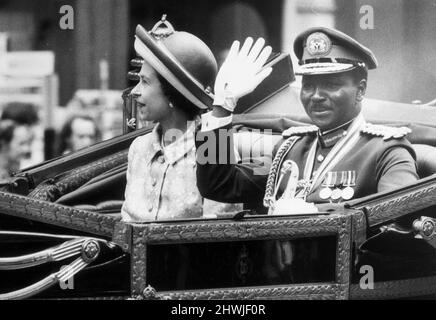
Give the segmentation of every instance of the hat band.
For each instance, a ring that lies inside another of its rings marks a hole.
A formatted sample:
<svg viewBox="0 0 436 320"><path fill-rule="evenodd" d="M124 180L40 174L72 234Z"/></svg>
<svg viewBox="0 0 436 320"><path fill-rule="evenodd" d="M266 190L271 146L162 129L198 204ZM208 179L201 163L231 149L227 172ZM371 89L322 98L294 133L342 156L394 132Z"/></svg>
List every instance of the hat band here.
<svg viewBox="0 0 436 320"><path fill-rule="evenodd" d="M347 64L351 64L355 66L361 67L365 67L366 65L364 62L345 58L332 58L325 57L321 58L313 58L299 61L299 65L302 65L316 63L332 63Z"/></svg>

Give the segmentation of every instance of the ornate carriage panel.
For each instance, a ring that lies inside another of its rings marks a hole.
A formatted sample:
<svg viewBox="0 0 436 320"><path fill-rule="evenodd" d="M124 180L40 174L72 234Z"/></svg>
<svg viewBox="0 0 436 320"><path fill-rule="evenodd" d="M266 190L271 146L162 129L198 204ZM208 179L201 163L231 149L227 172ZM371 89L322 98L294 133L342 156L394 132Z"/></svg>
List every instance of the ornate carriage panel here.
<svg viewBox="0 0 436 320"><path fill-rule="evenodd" d="M252 216L239 220L202 220L136 224L119 226L115 241L120 245L123 240L131 250L131 281L132 295L136 297L155 299L346 299L349 295L350 272L352 268L353 235L364 229L363 213L357 211L347 210L313 216L276 217ZM291 263L282 270L275 265L268 266L268 261L277 257L275 247L286 251L286 244L290 249ZM313 249L319 253L314 256Z"/></svg>

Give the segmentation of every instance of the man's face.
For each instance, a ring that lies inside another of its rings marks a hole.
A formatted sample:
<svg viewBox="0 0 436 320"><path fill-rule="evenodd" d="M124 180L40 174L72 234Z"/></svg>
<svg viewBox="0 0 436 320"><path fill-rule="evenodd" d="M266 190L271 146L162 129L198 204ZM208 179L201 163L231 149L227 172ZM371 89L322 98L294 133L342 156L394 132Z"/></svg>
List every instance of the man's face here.
<svg viewBox="0 0 436 320"><path fill-rule="evenodd" d="M303 76L302 86L300 94L300 98L304 107L306 112L316 126L317 125L323 131L335 128L349 121L359 114L361 107L358 102L359 96L363 95L366 85L366 81L362 79L361 83L355 83L352 77L348 72L343 73L318 75L307 75Z"/></svg>
<svg viewBox="0 0 436 320"><path fill-rule="evenodd" d="M22 159L26 159L30 158L31 154L31 150L34 137L33 131L31 127L24 125L18 125L14 130L13 136L11 141L9 145L9 157L13 163L19 163Z"/></svg>
<svg viewBox="0 0 436 320"><path fill-rule="evenodd" d="M72 151L75 151L91 145L96 142L96 134L97 134L95 126L93 122L89 120L80 118L76 118L71 125L72 132L70 139L70 147Z"/></svg>

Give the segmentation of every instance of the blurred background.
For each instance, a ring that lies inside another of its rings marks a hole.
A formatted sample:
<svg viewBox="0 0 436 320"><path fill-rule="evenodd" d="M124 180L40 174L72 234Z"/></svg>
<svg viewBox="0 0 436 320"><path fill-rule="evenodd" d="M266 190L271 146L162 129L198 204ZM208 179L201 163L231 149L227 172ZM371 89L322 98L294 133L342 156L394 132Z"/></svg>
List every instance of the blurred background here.
<svg viewBox="0 0 436 320"><path fill-rule="evenodd" d="M247 36L263 36L275 51L291 52L293 63L297 63L292 51L292 42L298 33L310 26L323 26L334 27L348 34L373 50L379 61L379 68L371 73L367 97L406 103L425 103L436 98L436 53L436 0L269 0L225 0L215 1L193 0L40 0L0 0L0 112L11 102L24 102L34 104L39 116L37 124L32 125L35 130L31 156L21 162L23 167L75 150L72 142L74 130L65 126L88 128L79 133L84 140L81 146L122 134L122 108L121 91L129 85L126 74L129 69L129 60L136 56L133 49L134 31L137 24L141 24L149 31L164 13L176 29L190 32L198 36L210 46L220 63L225 56L226 50L234 39L243 39ZM61 28L60 21L67 12L60 13L60 8L68 4L73 10L73 19L68 21L71 29ZM84 114L93 119L94 124L88 119L81 119L80 125L72 125L72 117Z"/></svg>

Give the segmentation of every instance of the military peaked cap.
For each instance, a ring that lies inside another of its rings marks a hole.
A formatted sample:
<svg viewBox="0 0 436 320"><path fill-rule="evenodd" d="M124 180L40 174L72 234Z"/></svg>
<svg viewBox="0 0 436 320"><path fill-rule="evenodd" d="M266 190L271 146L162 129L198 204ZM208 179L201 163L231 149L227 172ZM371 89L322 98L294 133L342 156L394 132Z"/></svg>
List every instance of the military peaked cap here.
<svg viewBox="0 0 436 320"><path fill-rule="evenodd" d="M298 35L294 42L294 51L300 62L295 74L304 75L325 74L349 71L359 66L374 70L377 66L377 61L375 56L372 51L344 33L334 29L323 27L315 27L307 30Z"/></svg>

